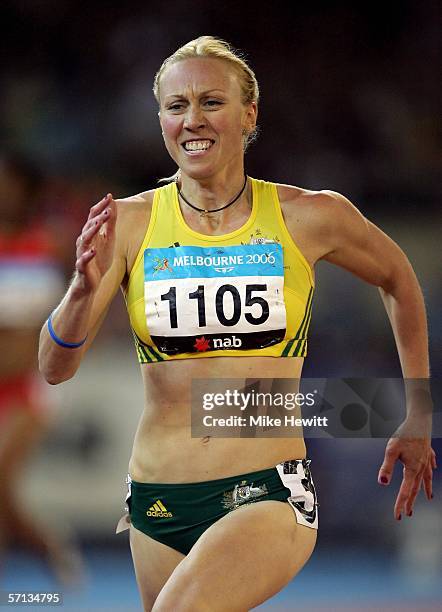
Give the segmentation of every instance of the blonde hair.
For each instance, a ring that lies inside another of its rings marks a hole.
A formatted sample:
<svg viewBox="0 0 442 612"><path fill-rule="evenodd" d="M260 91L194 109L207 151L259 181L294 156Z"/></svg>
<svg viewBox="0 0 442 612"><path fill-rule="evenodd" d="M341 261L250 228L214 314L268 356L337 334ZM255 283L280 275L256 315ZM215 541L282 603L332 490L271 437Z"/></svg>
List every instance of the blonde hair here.
<svg viewBox="0 0 442 612"><path fill-rule="evenodd" d="M221 39L211 36L200 36L177 49L172 55L165 59L160 68L157 72L154 79L153 92L158 103L160 103L160 81L163 74L168 67L180 61L187 59L198 57L220 59L226 61L237 72L241 93L241 100L244 105L252 103L258 104L259 98L259 88L257 80L253 71L246 62L243 56L228 43ZM258 132L256 125L252 131L244 134L244 152L249 146L256 138ZM179 176L179 170L173 176L160 180L163 181L169 181L176 180Z"/></svg>

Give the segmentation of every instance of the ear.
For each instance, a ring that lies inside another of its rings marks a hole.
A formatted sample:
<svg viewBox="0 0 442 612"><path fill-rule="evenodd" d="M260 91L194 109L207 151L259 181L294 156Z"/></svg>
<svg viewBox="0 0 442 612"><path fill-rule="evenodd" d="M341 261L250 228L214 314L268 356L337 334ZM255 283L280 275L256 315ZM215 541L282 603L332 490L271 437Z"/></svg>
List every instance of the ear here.
<svg viewBox="0 0 442 612"><path fill-rule="evenodd" d="M256 102L251 102L246 108L244 120L244 126L245 130L249 133L255 129L257 121L258 110Z"/></svg>

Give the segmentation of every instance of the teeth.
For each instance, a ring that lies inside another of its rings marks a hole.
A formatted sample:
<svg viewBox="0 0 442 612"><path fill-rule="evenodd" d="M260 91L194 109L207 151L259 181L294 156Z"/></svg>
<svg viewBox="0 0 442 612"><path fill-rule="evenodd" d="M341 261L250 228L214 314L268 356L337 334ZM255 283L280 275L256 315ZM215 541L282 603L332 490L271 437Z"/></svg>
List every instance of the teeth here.
<svg viewBox="0 0 442 612"><path fill-rule="evenodd" d="M184 146L186 150L192 151L207 150L212 144L213 143L209 140L201 140L197 141L190 141L186 142Z"/></svg>

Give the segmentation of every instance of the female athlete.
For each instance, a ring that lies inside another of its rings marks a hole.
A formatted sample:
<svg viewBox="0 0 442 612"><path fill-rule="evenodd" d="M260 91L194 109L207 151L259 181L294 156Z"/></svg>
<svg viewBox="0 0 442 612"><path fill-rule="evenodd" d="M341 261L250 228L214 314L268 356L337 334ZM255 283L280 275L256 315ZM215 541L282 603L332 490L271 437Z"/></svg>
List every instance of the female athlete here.
<svg viewBox="0 0 442 612"><path fill-rule="evenodd" d="M68 292L41 332L40 367L47 380L55 385L73 376L102 322L111 301L120 286L124 292L144 382L145 408L138 426L129 467L128 527L136 575L145 610L164 611L246 611L267 600L291 581L312 554L316 539L317 518L316 495L302 438L192 438L190 431L190 391L192 379L300 378L306 350L316 261L324 259L348 270L369 283L379 287L394 331L404 377L428 378L427 330L422 294L410 264L397 245L359 213L345 197L330 191L315 192L296 187L256 180L244 175L244 151L256 131L259 89L253 71L225 42L205 35L181 47L163 63L155 78L154 89L165 146L179 169L168 185L117 201L109 194L93 207L77 241L76 273ZM421 483L430 498L434 458L429 439L406 440L390 439L378 481L388 484L397 458L404 463L404 477L395 508L395 517L410 513ZM272 260L262 258L271 246Z"/></svg>

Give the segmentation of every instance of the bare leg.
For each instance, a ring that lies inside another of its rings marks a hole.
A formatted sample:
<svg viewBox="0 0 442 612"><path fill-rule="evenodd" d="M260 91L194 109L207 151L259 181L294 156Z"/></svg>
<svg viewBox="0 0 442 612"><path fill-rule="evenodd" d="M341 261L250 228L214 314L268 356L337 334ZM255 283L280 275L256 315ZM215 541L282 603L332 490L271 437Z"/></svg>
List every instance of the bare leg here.
<svg viewBox="0 0 442 612"><path fill-rule="evenodd" d="M277 593L299 572L311 555L316 541L316 530L297 524L295 515L288 503L268 500L243 507L228 514L214 524L204 533L184 560L178 565L160 593L153 607L153 612L224 612L245 612L262 603Z"/></svg>
<svg viewBox="0 0 442 612"><path fill-rule="evenodd" d="M130 530L130 543L137 581L144 608L146 612L151 610L156 598L166 582L179 563L185 558L183 554L151 538L138 530L131 525Z"/></svg>

